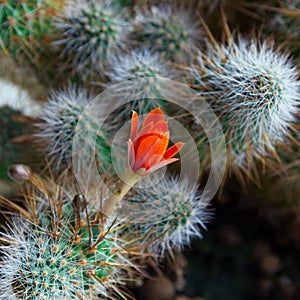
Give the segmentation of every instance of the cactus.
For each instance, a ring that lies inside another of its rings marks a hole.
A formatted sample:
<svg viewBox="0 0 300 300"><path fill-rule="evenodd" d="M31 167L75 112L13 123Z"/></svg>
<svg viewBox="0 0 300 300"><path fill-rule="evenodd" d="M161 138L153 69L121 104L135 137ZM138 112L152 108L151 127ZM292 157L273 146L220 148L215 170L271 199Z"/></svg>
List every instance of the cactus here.
<svg viewBox="0 0 300 300"><path fill-rule="evenodd" d="M202 238L201 228L206 229L206 223L212 218L208 208L209 202L199 194L197 185L191 185L187 179L178 182L178 178L169 175L162 179L155 177L147 181L154 185L146 189L137 189L135 193L130 195L120 214L124 216L126 221L134 221L125 229L124 236L128 234L133 241L135 238L142 247L148 248L149 252L163 256L166 250L172 256L174 248L178 250L190 245L191 239L195 237Z"/></svg>
<svg viewBox="0 0 300 300"><path fill-rule="evenodd" d="M121 56L114 56L109 61L107 73L110 79L110 83L107 84L108 88L114 84L126 81L132 82L124 89L124 94L126 98L132 99L131 109L139 111L139 114L143 114L157 107L164 107L166 103L164 100L160 99L160 90L162 87L160 81L160 77L165 78L174 79L176 73L174 69L161 60L160 56L157 54L152 54L148 51L144 49L139 51L134 51L127 55Z"/></svg>
<svg viewBox="0 0 300 300"><path fill-rule="evenodd" d="M5 1L1 1L0 8L0 41L1 47L5 54L9 55L19 63L34 66L37 70L42 71L41 62L42 64L40 57L44 55L47 51L45 44L52 27L52 19L56 12L56 9L60 6L58 2L54 3L46 0L25 0L23 1L7 0Z"/></svg>
<svg viewBox="0 0 300 300"><path fill-rule="evenodd" d="M199 24L190 12L175 8L175 6L165 4L157 7L153 6L149 9L145 8L138 11L136 18L133 22L132 27L132 39L144 44L152 51L156 51L168 60L183 62L188 60L195 48L201 41L202 33Z"/></svg>
<svg viewBox="0 0 300 300"><path fill-rule="evenodd" d="M73 86L67 89L52 93L48 103L45 103L45 110L43 115L41 116L42 122L37 124L38 131L36 134L39 140L40 148L43 152L46 148L46 153L49 158L50 162L56 169L69 164L72 156L72 147L73 139L77 131L76 127L79 120L84 116L84 132L79 131L78 134L79 137L85 145L84 150L93 150L94 142L93 137L97 137L96 146L96 152L103 167L107 169L111 163L110 155L111 151L105 131L98 132L97 111L94 115L83 115L87 104L95 97L84 89Z"/></svg>
<svg viewBox="0 0 300 300"><path fill-rule="evenodd" d="M29 193L24 197L28 212L26 220L22 217L15 218L10 228L1 234L1 242L5 241L6 245L0 245L0 251L3 256L0 266L0 297L4 299L72 299L76 298L85 299L95 299L99 296L102 298L114 295L123 295L117 285L122 284L124 275L121 270L128 270L133 265L126 256L125 242L116 238L115 234L118 223L99 218L97 209L81 195L77 194L73 197L72 189L67 191L65 186L60 186L51 181L45 183L39 178L33 178L32 182L37 183L33 190L29 188ZM28 213L32 220L28 219Z"/></svg>
<svg viewBox="0 0 300 300"><path fill-rule="evenodd" d="M251 164L254 158L263 160L275 151L276 143L282 142L289 136L291 128L296 119L297 106L299 102L299 81L297 81L297 71L288 58L265 43L258 44L254 40L250 41L241 39L236 43L226 46L221 45L215 48L211 47L205 55L198 55L199 65L195 68L192 76L198 84L199 94L206 96L214 110L218 115L227 138L229 151L232 157L232 163L242 166Z"/></svg>
<svg viewBox="0 0 300 300"><path fill-rule="evenodd" d="M122 18L122 14L118 9L114 7L111 1L102 1L98 2L93 0L89 1L79 0L74 3L74 1L69 1L69 4L65 7L63 12L56 23L58 34L53 45L59 49L61 58L65 60L67 64L62 67L67 67L68 63L71 68L77 70L82 76L91 75L92 71L102 66L105 59L113 53L117 52L125 47L127 22Z"/></svg>

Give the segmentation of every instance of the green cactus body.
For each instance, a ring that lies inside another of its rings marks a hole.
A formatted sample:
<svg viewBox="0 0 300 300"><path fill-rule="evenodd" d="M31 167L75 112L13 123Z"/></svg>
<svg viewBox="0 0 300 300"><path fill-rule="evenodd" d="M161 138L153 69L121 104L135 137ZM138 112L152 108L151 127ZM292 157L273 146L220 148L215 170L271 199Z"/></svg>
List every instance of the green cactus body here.
<svg viewBox="0 0 300 300"><path fill-rule="evenodd" d="M172 255L174 248L180 249L188 245L193 237L202 237L201 228L205 228L205 223L210 219L210 214L207 209L208 201L196 194L197 190L197 186L190 186L187 180L183 180L177 184L176 178L166 177L149 189L143 189L129 196L128 200L120 212L121 215L127 216L126 221L134 220L130 225L125 228L122 236L129 236L131 240L136 240L139 245L145 248L152 253L163 255L166 250ZM173 186L176 182L177 186Z"/></svg>
<svg viewBox="0 0 300 300"><path fill-rule="evenodd" d="M56 297L62 297L59 299L72 299L78 297L86 297L86 295L92 295L96 285L105 292L105 288L101 286L100 281L105 287L105 281L113 272L111 264L116 261L115 248L115 244L107 240L101 241L94 250L93 253L89 252L89 242L90 236L86 233L88 228L81 228L76 241L72 241L72 234L70 230L68 234L65 230L63 236L55 238L47 235L41 229L35 228L34 240L30 241L31 245L27 250L27 257L21 258L23 263L19 266L19 270L15 276L14 288L17 295L22 299L52 299ZM96 236L92 237L92 241L99 236L100 232L94 227L92 231Z"/></svg>
<svg viewBox="0 0 300 300"><path fill-rule="evenodd" d="M6 51L8 51L15 60L20 60L19 55L21 54L29 59L33 59L36 55L33 51L40 51L42 47L42 41L44 36L48 34L51 27L50 9L53 10L45 0L26 0L22 1L8 0L6 1L1 1L0 8L0 25L1 47Z"/></svg>
<svg viewBox="0 0 300 300"><path fill-rule="evenodd" d="M57 21L56 26L58 34L53 44L61 52L60 56L62 60L66 60L70 63L61 67L71 68L77 71L84 78L88 78L98 71L99 67L101 67L108 56L124 48L125 44L127 26L121 15L120 11L107 1L99 2L94 1L88 2L78 1L78 6L71 0Z"/></svg>
<svg viewBox="0 0 300 300"><path fill-rule="evenodd" d="M151 10L144 10L139 13L136 20L133 24L132 37L136 40L147 46L152 51L156 51L169 60L174 61L185 61L190 54L194 49L195 45L199 42L201 34L199 31L199 23L188 13L184 13L172 6L163 5L160 7L152 7Z"/></svg>
<svg viewBox="0 0 300 300"><path fill-rule="evenodd" d="M50 209L44 198L51 195L39 191L39 197L35 205L41 211L37 215L34 224L20 218L14 220L14 225L9 233L4 234L5 238L12 241L12 245L8 247L0 246L0 250L4 256L4 264L0 264L0 279L7 278L7 284L0 283L3 288L0 292L0 297L14 296L14 299L97 299L94 297L111 297L116 291L121 293L115 285L123 282L124 278L120 271L123 268L130 268L130 264L125 256L125 242L116 238L116 222L110 224L107 219L107 224L95 221L97 217L97 211L87 203L84 207L83 196L76 194L72 201L66 199L62 200L54 199Z"/></svg>
<svg viewBox="0 0 300 300"><path fill-rule="evenodd" d="M71 160L73 139L78 138L84 147L79 150L83 152L76 154L83 157L95 153L102 168L106 170L111 166L111 147L109 144L108 134L105 128L99 131L98 120L96 111L85 110L90 100L94 98L83 89L77 89L73 87L65 91L58 92L53 94L48 103L46 103L45 112L42 116L43 121L37 125L38 129L37 136L40 142L40 149L44 151L46 148L46 153L50 159L50 161L56 169L69 164Z"/></svg>
<svg viewBox="0 0 300 300"><path fill-rule="evenodd" d="M170 17L165 17L167 18L157 21L158 22L153 21L146 24L144 29L145 35L140 36L142 42L150 41L151 45L150 44L151 49L155 49L163 54L172 58L176 57L177 54L183 51L185 46L189 41L188 33L185 31L184 26L180 20L175 20Z"/></svg>
<svg viewBox="0 0 300 300"><path fill-rule="evenodd" d="M102 9L103 10L92 7L90 9L82 10L80 16L72 21L74 25L78 30L77 34L84 40L90 40L95 46L99 51L101 57L105 57L109 47L112 42L117 38L116 23L111 13L106 10Z"/></svg>

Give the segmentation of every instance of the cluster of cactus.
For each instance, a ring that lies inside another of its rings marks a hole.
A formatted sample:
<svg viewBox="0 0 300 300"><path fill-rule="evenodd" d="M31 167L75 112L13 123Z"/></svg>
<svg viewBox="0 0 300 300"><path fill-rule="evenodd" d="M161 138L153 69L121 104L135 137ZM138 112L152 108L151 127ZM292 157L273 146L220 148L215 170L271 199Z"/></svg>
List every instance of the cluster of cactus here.
<svg viewBox="0 0 300 300"><path fill-rule="evenodd" d="M252 178L261 162L271 173L276 169L286 172L299 170L298 151L293 150L299 143L298 125L300 90L299 71L290 57L279 50L277 42L261 41L254 36L247 39L240 34L236 37L231 33L221 1L199 1L154 4L150 1L70 0L8 0L0 2L0 41L4 59L0 59L1 81L0 104L6 101L16 108L20 105L25 115L33 114L34 131L27 139L40 154L38 162L27 167L21 165L9 175L27 187L22 195L23 205L19 206L0 195L1 210L13 209L18 216L11 219L0 238L0 299L94 299L98 297L112 299L125 299L132 297L120 286L141 276L149 261L159 263L166 256L174 257L174 250L179 251L190 245L193 238L202 238L202 234L211 218L210 205L211 197L200 178L214 177L207 173L209 162L213 168L213 153L218 139L215 124L220 122L227 145L228 165L238 176L242 172ZM26 153L24 145L16 152L11 140L24 134L30 125L18 122L11 107L2 106L0 123L0 177L4 176L9 165L19 163L16 154ZM24 68L27 58L35 68L19 73L31 78L33 69L42 86L51 87L44 93L30 90L29 78L24 78L25 91L12 83L8 94L7 82L14 81L10 71L5 75L5 54ZM174 157L179 153L181 162L186 162L186 156L201 158L202 173L182 178L186 166L176 166L161 179L153 172L179 159ZM210 13L216 6L220 11L220 19L224 28L224 34L220 40L215 40L201 10L204 6ZM169 123L179 132L176 122L184 125L188 138L168 128ZM295 15L286 15L286 10L282 6L274 11L285 21ZM36 107L30 99L33 94L44 100L42 105L37 104L37 114L31 112ZM289 2L287 10L299 12L298 3ZM131 188L144 177L148 186ZM247 12L258 4L246 2L244 7ZM131 114L131 130L124 133ZM44 74L49 70L54 73L45 80ZM293 158L284 159L285 153L293 153ZM139 127L139 120L142 114L147 114ZM190 136L195 139L197 146L190 144ZM165 118L165 114L174 118L173 123ZM128 148L125 156L118 148ZM96 162L96 174L90 162ZM42 174L46 170L49 174L45 180ZM292 20L298 27L298 17ZM214 182L221 181L217 173ZM196 157L188 151L195 149ZM197 182L190 180L195 175ZM211 114L215 120L208 120Z"/></svg>

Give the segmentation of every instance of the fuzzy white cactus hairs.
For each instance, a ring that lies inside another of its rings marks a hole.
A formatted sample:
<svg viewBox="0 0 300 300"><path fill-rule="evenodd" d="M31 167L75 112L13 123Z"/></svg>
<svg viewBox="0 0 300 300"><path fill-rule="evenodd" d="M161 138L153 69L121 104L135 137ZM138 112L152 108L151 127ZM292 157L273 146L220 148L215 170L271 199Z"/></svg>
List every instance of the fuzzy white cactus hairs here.
<svg viewBox="0 0 300 300"><path fill-rule="evenodd" d="M232 165L251 166L255 158L264 162L266 158L275 153L276 144L286 142L291 133L290 129L295 121L300 99L298 73L293 63L288 56L275 49L272 44L239 38L237 42L232 41L226 45L210 46L206 54L198 54L198 64L194 69L192 76L198 86L199 93L207 98L212 107L219 117L225 134L226 134L229 151L231 157Z"/></svg>
<svg viewBox="0 0 300 300"><path fill-rule="evenodd" d="M62 69L68 69L75 70L84 76L90 76L95 68L102 68L104 60L113 53L117 52L124 48L126 44L128 26L119 8L114 3L114 1L106 0L75 0L77 1L68 0L63 12L56 21L56 26L58 34L53 43L54 47L58 48L60 52L60 56L63 62Z"/></svg>
<svg viewBox="0 0 300 300"><path fill-rule="evenodd" d="M85 146L82 150L90 151L95 145L104 167L110 162L110 147L104 138L104 130L98 133L98 126L97 111L91 112L85 112L85 108L94 97L94 95L83 88L72 85L69 86L59 91L52 91L49 101L45 103L43 114L41 116L41 120L37 125L37 131L36 136L38 139L38 144L41 151L44 151L54 169L58 170L63 166L67 166L70 162L72 155L72 145L75 134L78 133L77 137L80 138ZM80 119L84 120L81 129L76 128ZM85 152L81 154L85 157ZM96 141L92 140L97 137Z"/></svg>
<svg viewBox="0 0 300 300"><path fill-rule="evenodd" d="M160 78L175 79L178 74L178 72L164 61L159 53L152 53L145 48L137 50L131 50L129 54L119 55L114 55L108 60L107 69L107 74L110 80L107 86L110 87L118 83L129 81L129 84L125 86L123 91L125 99L132 99L131 110L137 110L140 114L144 114L157 107L163 108L166 104L164 100L160 99L162 89L164 88Z"/></svg>
<svg viewBox="0 0 300 300"><path fill-rule="evenodd" d="M189 61L192 53L203 39L203 31L197 18L189 11L182 6L177 6L173 3L163 3L156 6L152 5L149 9L146 5L138 8L136 18L133 22L131 33L132 39L148 47L150 51L154 51L159 53L166 59L176 62L184 62Z"/></svg>
<svg viewBox="0 0 300 300"><path fill-rule="evenodd" d="M193 238L202 238L202 231L206 229L206 225L210 220L212 216L210 208L209 200L202 196L200 192L197 184L191 184L187 178L179 181L178 176L166 175L163 179L156 175L153 177L146 178L147 185L150 184L147 188L137 188L128 198L120 213L124 217L126 222L131 222L127 233L132 240L136 239L139 245L150 252L162 258L166 253L172 256L174 249L181 250L185 247L189 246ZM124 234L126 234L126 228Z"/></svg>
<svg viewBox="0 0 300 300"><path fill-rule="evenodd" d="M126 249L127 242L117 236L119 223L114 220L100 218L98 208L102 199L94 202L77 193L76 185L68 181L64 173L56 182L51 179L45 179L31 173L27 179L30 183L24 196L25 210L16 204L14 208L18 216L13 219L0 235L0 299L87 299L117 299L125 297L120 288L127 279L127 275L134 266ZM6 201L2 196L0 204Z"/></svg>

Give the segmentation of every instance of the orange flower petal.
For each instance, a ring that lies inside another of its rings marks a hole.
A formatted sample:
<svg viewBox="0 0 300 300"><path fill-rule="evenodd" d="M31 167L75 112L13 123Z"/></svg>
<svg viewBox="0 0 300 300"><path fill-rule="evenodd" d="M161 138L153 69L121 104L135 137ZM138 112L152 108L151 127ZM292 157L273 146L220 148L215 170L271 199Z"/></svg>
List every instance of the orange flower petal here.
<svg viewBox="0 0 300 300"><path fill-rule="evenodd" d="M139 131L138 135L137 139L138 138L144 135L151 133L153 133L152 128L153 128L153 124L152 122L146 125L146 126L141 128L140 133Z"/></svg>
<svg viewBox="0 0 300 300"><path fill-rule="evenodd" d="M169 139L162 136L161 139L158 135L150 134L152 135L144 136L142 137L135 146L135 162L134 169L139 169L137 168L145 167L147 170L149 167L149 160L152 156L157 154L163 156L166 150L168 143Z"/></svg>
<svg viewBox="0 0 300 300"><path fill-rule="evenodd" d="M128 144L128 157L127 155L128 164L131 166L133 166L135 162L134 147L134 145L131 139L129 139Z"/></svg>
<svg viewBox="0 0 300 300"><path fill-rule="evenodd" d="M164 118L164 114L160 108L157 108L153 110L146 116L141 128L140 132L138 132L138 114L134 111L131 120L131 131L130 138L128 142L128 163L134 172L137 172L143 170L147 173L152 172L166 165L178 160L178 158L171 158L180 151L184 144L180 141L167 150L169 142L169 134L168 123Z"/></svg>
<svg viewBox="0 0 300 300"><path fill-rule="evenodd" d="M143 127L152 122L155 123L159 122L160 121L164 121L164 114L162 110L159 107L149 112L145 118L143 123L142 126Z"/></svg>
<svg viewBox="0 0 300 300"><path fill-rule="evenodd" d="M162 160L163 156L159 154L154 154L149 160L149 166L150 170L152 168Z"/></svg>
<svg viewBox="0 0 300 300"><path fill-rule="evenodd" d="M162 120L154 124L153 129L152 127L152 132L155 133L159 133L163 132L164 133L168 133L169 131L168 127L168 123L164 120Z"/></svg>
<svg viewBox="0 0 300 300"><path fill-rule="evenodd" d="M178 158L170 158L172 159L163 160L153 166L147 170L147 172L148 174L153 172L167 165L179 160Z"/></svg>
<svg viewBox="0 0 300 300"><path fill-rule="evenodd" d="M130 138L133 142L136 138L138 133L138 115L134 110L132 115L131 122L131 131Z"/></svg>
<svg viewBox="0 0 300 300"><path fill-rule="evenodd" d="M168 149L165 153L163 157L165 158L163 159L168 159L172 157L178 153L182 148L184 145L184 143L183 142L179 142L177 143Z"/></svg>
<svg viewBox="0 0 300 300"><path fill-rule="evenodd" d="M161 148L165 148L161 151L163 151L162 155L164 154L167 148L169 141L169 136L161 133L148 133L138 137L134 144L135 151L135 155L140 155L138 154L142 151L148 152L149 147L157 140L161 140L162 143L163 141L163 147Z"/></svg>

